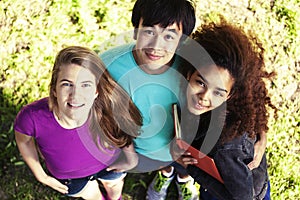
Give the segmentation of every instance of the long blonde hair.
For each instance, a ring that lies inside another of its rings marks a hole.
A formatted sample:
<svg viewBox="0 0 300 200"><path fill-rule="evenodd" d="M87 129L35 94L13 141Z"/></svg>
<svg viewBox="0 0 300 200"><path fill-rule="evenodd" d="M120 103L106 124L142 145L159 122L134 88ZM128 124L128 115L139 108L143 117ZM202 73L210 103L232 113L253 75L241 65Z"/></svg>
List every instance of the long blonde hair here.
<svg viewBox="0 0 300 200"><path fill-rule="evenodd" d="M58 54L56 58L52 72L52 76L50 84L49 107L51 111L58 109L57 99L54 94L60 69L66 65L75 64L87 69L96 77L98 96L95 100L91 109L89 121L90 130L93 138L96 143L100 142L101 146L110 147L123 147L132 143L132 139L138 136L142 122L142 118L138 109L134 104L127 93L113 80L99 56L93 51L87 48L78 46L71 46L61 50Z"/></svg>

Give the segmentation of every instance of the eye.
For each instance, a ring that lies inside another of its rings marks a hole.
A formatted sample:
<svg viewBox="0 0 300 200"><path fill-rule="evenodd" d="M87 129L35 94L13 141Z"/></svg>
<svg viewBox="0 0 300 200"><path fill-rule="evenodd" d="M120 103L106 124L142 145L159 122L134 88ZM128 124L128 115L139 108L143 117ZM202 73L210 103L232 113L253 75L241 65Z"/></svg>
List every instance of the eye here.
<svg viewBox="0 0 300 200"><path fill-rule="evenodd" d="M74 85L68 82L62 82L61 85L63 87L72 87Z"/></svg>
<svg viewBox="0 0 300 200"><path fill-rule="evenodd" d="M154 31L147 29L143 31L144 33L144 34L152 36L155 34Z"/></svg>
<svg viewBox="0 0 300 200"><path fill-rule="evenodd" d="M169 40L174 40L174 37L171 35L166 35L165 39L166 37L166 40L171 41Z"/></svg>
<svg viewBox="0 0 300 200"><path fill-rule="evenodd" d="M82 86L84 88L91 87L93 85L89 83L83 83Z"/></svg>
<svg viewBox="0 0 300 200"><path fill-rule="evenodd" d="M197 84L204 88L206 87L206 84L201 80L197 80L197 82L196 80Z"/></svg>
<svg viewBox="0 0 300 200"><path fill-rule="evenodd" d="M221 92L217 91L214 92L214 93L216 96L223 97L226 95Z"/></svg>

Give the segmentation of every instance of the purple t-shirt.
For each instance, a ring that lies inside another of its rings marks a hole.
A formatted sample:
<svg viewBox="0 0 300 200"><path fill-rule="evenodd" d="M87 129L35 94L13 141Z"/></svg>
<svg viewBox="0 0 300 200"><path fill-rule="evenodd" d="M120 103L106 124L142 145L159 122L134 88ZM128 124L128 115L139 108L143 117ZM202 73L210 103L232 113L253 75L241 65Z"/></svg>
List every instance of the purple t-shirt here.
<svg viewBox="0 0 300 200"><path fill-rule="evenodd" d="M54 117L53 113L49 110L48 103L48 97L34 102L22 108L16 118L14 126L15 131L34 137L39 148L45 160L46 166L50 173L55 177L59 179L78 178L91 175L105 168L118 158L120 152L119 148L111 150L106 148L99 149L90 136L89 131L88 123L86 123L80 127L73 129L66 129L60 126Z"/></svg>

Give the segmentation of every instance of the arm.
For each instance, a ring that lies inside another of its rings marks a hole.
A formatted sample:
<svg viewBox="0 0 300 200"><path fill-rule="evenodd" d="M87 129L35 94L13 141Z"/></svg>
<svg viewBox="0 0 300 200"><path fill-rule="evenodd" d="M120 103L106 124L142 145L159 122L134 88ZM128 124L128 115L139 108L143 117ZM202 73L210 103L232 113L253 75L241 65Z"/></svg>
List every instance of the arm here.
<svg viewBox="0 0 300 200"><path fill-rule="evenodd" d="M253 153L254 141L248 140L245 134L244 136L231 141L223 145L218 147L216 152L213 157L221 176L224 180L224 184L222 184L195 166L189 165L187 169L189 174L200 184L205 188L216 198L224 200L236 200L240 199L247 200L253 200L253 176L251 170L247 167L248 161L253 159Z"/></svg>
<svg viewBox="0 0 300 200"><path fill-rule="evenodd" d="M64 185L54 178L47 175L42 167L40 162L39 159L38 152L35 143L34 138L30 136L20 133L16 131L15 134L15 138L20 152L24 160L31 170L34 175L38 181L64 194L68 192L68 187Z"/></svg>
<svg viewBox="0 0 300 200"><path fill-rule="evenodd" d="M138 163L138 156L136 152L135 151L133 144L129 144L131 145L122 148L122 150L124 157L120 156L118 160L108 167L107 170L109 171L113 170L117 172L122 172L127 171L135 167Z"/></svg>
<svg viewBox="0 0 300 200"><path fill-rule="evenodd" d="M262 158L265 152L267 141L267 135L264 131L263 133L260 133L260 139L255 143L254 148L254 156L253 161L251 161L248 165L249 169L252 170L260 165Z"/></svg>

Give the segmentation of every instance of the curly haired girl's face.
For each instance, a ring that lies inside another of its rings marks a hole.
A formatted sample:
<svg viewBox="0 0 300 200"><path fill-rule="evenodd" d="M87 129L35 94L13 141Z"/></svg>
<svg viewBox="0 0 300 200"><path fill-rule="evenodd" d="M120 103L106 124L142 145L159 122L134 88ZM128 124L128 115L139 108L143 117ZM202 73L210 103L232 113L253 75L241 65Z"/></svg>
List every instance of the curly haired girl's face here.
<svg viewBox="0 0 300 200"><path fill-rule="evenodd" d="M62 66L60 71L58 75L58 79L56 84L55 95L57 97L58 107L58 114L59 120L66 124L74 124L81 125L88 119L89 113L94 101L98 94L96 87L96 78L89 70L82 67L74 64L69 64L71 65Z"/></svg>
<svg viewBox="0 0 300 200"><path fill-rule="evenodd" d="M187 88L187 102L188 110L195 115L199 115L203 113L207 112L216 108L219 106L229 98L229 95L234 82L233 78L226 69L221 68L214 65L202 67L197 70L192 74L188 76L189 84Z"/></svg>

